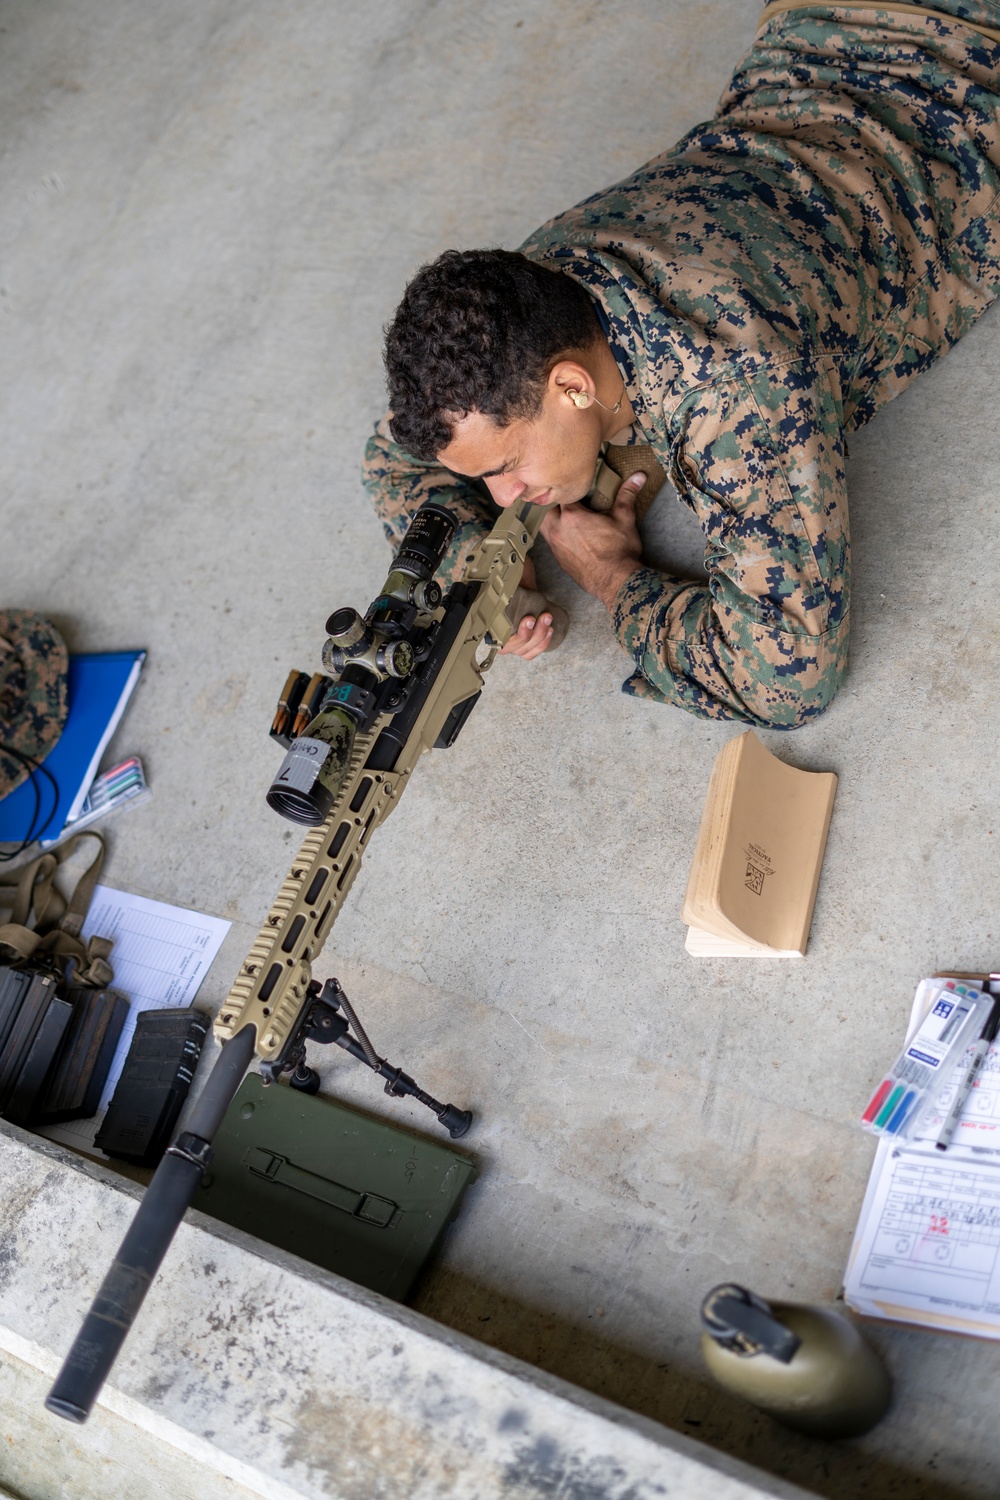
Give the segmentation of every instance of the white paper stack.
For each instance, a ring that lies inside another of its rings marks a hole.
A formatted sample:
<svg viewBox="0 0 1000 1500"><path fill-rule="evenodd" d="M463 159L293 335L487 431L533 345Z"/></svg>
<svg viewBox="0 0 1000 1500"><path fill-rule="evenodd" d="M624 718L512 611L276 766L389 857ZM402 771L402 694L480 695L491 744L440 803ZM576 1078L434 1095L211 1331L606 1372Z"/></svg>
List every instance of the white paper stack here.
<svg viewBox="0 0 1000 1500"><path fill-rule="evenodd" d="M990 1049L947 1151L936 1150L935 1139L972 1052L972 1044L943 1087L935 1106L905 1143L880 1139L852 1248L844 1283L845 1301L860 1314L995 1339L1000 1337L1000 1049L995 1043ZM941 981L922 980L915 997L910 1029L917 1027Z"/></svg>

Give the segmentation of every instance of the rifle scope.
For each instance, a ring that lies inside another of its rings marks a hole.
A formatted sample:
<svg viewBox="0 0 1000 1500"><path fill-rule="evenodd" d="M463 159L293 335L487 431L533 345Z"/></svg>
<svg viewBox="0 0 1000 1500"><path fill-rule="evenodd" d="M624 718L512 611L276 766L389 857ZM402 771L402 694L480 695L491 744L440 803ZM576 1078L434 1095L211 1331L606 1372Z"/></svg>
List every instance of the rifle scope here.
<svg viewBox="0 0 1000 1500"><path fill-rule="evenodd" d="M435 610L441 601L441 588L434 580L456 530L457 520L446 509L429 501L417 511L395 557L382 591L362 618L354 608L338 608L327 621L328 638L323 649L323 663L335 674L314 718L292 742L265 799L270 807L292 821L314 827L324 822L334 804L348 772L357 728L368 728L381 713L399 708L405 700L405 688L426 656L434 622L417 619Z"/></svg>

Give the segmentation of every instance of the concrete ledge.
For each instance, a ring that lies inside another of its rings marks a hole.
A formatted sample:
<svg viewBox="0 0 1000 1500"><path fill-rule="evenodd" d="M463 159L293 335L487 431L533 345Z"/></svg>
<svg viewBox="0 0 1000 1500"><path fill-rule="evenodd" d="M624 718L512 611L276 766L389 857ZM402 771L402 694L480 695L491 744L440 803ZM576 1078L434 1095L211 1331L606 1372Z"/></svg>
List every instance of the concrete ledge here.
<svg viewBox="0 0 1000 1500"><path fill-rule="evenodd" d="M403 1496L416 1500L564 1497L570 1500L742 1500L751 1496L796 1497L806 1493L570 1386L196 1212L182 1226L102 1398L102 1406L212 1475L272 1500L303 1496L351 1500ZM0 1348L47 1376L54 1375L130 1219L139 1191L130 1182L6 1124L0 1130L0 1164L5 1188L0 1217ZM66 1426L41 1409L17 1414L23 1433L27 1418L36 1444L59 1443ZM78 1434L85 1468L87 1425Z"/></svg>

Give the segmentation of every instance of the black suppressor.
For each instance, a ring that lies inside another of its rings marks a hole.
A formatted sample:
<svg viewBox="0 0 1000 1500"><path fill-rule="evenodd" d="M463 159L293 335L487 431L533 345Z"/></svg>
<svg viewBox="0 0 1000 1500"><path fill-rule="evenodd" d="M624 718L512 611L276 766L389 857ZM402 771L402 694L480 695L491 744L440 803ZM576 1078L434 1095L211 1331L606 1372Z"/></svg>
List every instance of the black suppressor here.
<svg viewBox="0 0 1000 1500"><path fill-rule="evenodd" d="M47 1409L73 1422L84 1423L107 1377L196 1190L211 1156L210 1145L253 1057L255 1028L247 1025L225 1045L192 1111L187 1129L168 1150L152 1178L131 1225L45 1402Z"/></svg>

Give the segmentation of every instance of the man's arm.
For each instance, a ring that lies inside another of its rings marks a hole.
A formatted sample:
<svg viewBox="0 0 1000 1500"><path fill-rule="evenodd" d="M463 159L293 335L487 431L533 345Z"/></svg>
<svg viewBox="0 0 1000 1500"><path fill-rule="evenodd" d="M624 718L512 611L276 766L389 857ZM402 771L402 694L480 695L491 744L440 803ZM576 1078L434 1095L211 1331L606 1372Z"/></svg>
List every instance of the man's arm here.
<svg viewBox="0 0 1000 1500"><path fill-rule="evenodd" d="M624 690L676 704L702 717L732 719L761 726L795 728L828 706L843 677L848 655L849 544L839 385L833 363L799 362L699 390L687 402L683 454L674 479L706 530L707 585L646 567L639 556L630 496L624 490L608 517L592 516L576 505L546 520L542 531L561 566L609 609L617 637L638 668Z"/></svg>

